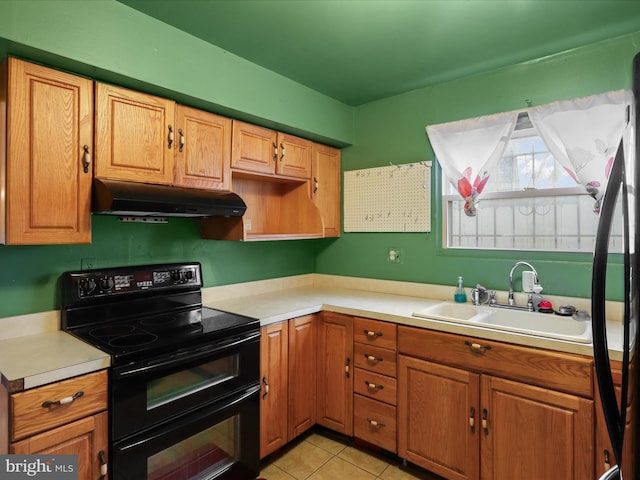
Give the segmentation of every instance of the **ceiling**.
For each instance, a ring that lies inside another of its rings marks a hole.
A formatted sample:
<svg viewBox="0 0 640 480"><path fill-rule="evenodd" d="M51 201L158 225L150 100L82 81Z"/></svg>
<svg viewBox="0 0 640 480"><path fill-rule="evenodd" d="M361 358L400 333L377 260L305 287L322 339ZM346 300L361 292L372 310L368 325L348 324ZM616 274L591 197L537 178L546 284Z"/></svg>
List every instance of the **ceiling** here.
<svg viewBox="0 0 640 480"><path fill-rule="evenodd" d="M119 0L120 2L192 35L347 104L356 105L419 88L550 55L590 43L640 30L640 0L294 0Z"/></svg>

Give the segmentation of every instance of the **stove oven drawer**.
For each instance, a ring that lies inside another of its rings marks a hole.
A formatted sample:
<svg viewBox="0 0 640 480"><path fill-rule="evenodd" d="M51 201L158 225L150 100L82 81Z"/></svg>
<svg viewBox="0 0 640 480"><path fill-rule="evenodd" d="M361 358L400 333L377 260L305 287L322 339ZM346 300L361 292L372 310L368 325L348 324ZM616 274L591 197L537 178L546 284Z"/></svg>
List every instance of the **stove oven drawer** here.
<svg viewBox="0 0 640 480"><path fill-rule="evenodd" d="M93 373L35 388L11 395L11 409L13 413L11 427L11 440L15 441L53 428L107 409L107 370Z"/></svg>

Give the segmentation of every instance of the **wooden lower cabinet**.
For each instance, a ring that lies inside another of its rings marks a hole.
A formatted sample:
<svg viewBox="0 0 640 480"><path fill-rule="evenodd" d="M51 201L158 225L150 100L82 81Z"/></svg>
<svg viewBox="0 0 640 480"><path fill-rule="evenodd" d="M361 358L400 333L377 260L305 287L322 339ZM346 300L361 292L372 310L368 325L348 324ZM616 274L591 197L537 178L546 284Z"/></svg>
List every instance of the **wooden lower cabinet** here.
<svg viewBox="0 0 640 480"><path fill-rule="evenodd" d="M352 363L353 355L353 320L350 316L329 312L323 312L319 315L318 324L317 365L317 423L338 432L349 436L353 435L353 404L354 372Z"/></svg>
<svg viewBox="0 0 640 480"><path fill-rule="evenodd" d="M316 315L308 315L284 322L261 327L261 385L260 456L262 458L278 449L311 427L316 423Z"/></svg>
<svg viewBox="0 0 640 480"><path fill-rule="evenodd" d="M398 343L398 455L445 478L453 480L502 480L507 479L530 480L548 479L561 480L583 480L596 478L593 465L594 439L594 403L593 398L577 394L585 391L585 357L558 354L555 371L546 378L535 370L552 369L554 352L531 349L525 356L522 347L399 326ZM563 393L549 386L559 385L569 390ZM496 372L503 372L512 378L499 377ZM466 346L466 350L458 348L458 344ZM539 385L531 385L531 378Z"/></svg>
<svg viewBox="0 0 640 480"><path fill-rule="evenodd" d="M479 479L479 438L481 430L479 416L479 375L474 373L406 356L400 355L398 362L398 454L409 461L446 478L456 480Z"/></svg>
<svg viewBox="0 0 640 480"><path fill-rule="evenodd" d="M78 480L101 480L102 468L106 466L108 451L108 412L102 412L28 438L11 444L11 453L16 454L74 454L78 456Z"/></svg>
<svg viewBox="0 0 640 480"><path fill-rule="evenodd" d="M288 440L287 434L288 386L287 378L288 374L288 322L282 322L266 326L261 328L261 401L260 430L260 454L262 458L284 446Z"/></svg>

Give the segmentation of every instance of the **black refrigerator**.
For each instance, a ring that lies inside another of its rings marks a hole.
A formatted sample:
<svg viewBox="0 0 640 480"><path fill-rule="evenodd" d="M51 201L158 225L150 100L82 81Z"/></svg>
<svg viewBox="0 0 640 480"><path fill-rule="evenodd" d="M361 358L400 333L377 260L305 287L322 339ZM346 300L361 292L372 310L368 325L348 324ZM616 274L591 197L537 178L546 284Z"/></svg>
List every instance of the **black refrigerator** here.
<svg viewBox="0 0 640 480"><path fill-rule="evenodd" d="M639 282L640 222L640 196L636 190L640 185L640 168L636 165L640 158L637 114L639 110L640 88L640 53L633 60L633 104L626 109L627 132L617 151L602 204L594 252L592 276L592 323L594 356L598 390L603 410L595 415L603 413L612 451L596 452L599 458L608 458L612 466L601 476L599 480L640 480L640 455L638 442L640 425L640 392L638 388L640 357L640 335L638 330L640 299ZM619 275L621 262L623 274L623 291L624 311L621 332L607 335L606 308L607 273ZM624 239L624 250L622 254L609 253L609 239L617 218L623 218L621 228ZM615 342L622 346L622 353L615 359L622 362L621 375L614 375L610 364L609 342Z"/></svg>

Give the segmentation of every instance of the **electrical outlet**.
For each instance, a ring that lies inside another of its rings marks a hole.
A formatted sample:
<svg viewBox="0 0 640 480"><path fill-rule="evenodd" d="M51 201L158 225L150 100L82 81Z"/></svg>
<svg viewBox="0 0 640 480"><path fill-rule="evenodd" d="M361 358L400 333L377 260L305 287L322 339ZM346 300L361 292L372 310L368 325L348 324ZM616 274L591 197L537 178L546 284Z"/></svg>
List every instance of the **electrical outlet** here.
<svg viewBox="0 0 640 480"><path fill-rule="evenodd" d="M94 269L97 267L96 258L82 258L81 261L81 270L85 270Z"/></svg>
<svg viewBox="0 0 640 480"><path fill-rule="evenodd" d="M390 247L388 250L388 262L391 263L395 263L399 264L402 263L402 253L400 249L398 248Z"/></svg>

